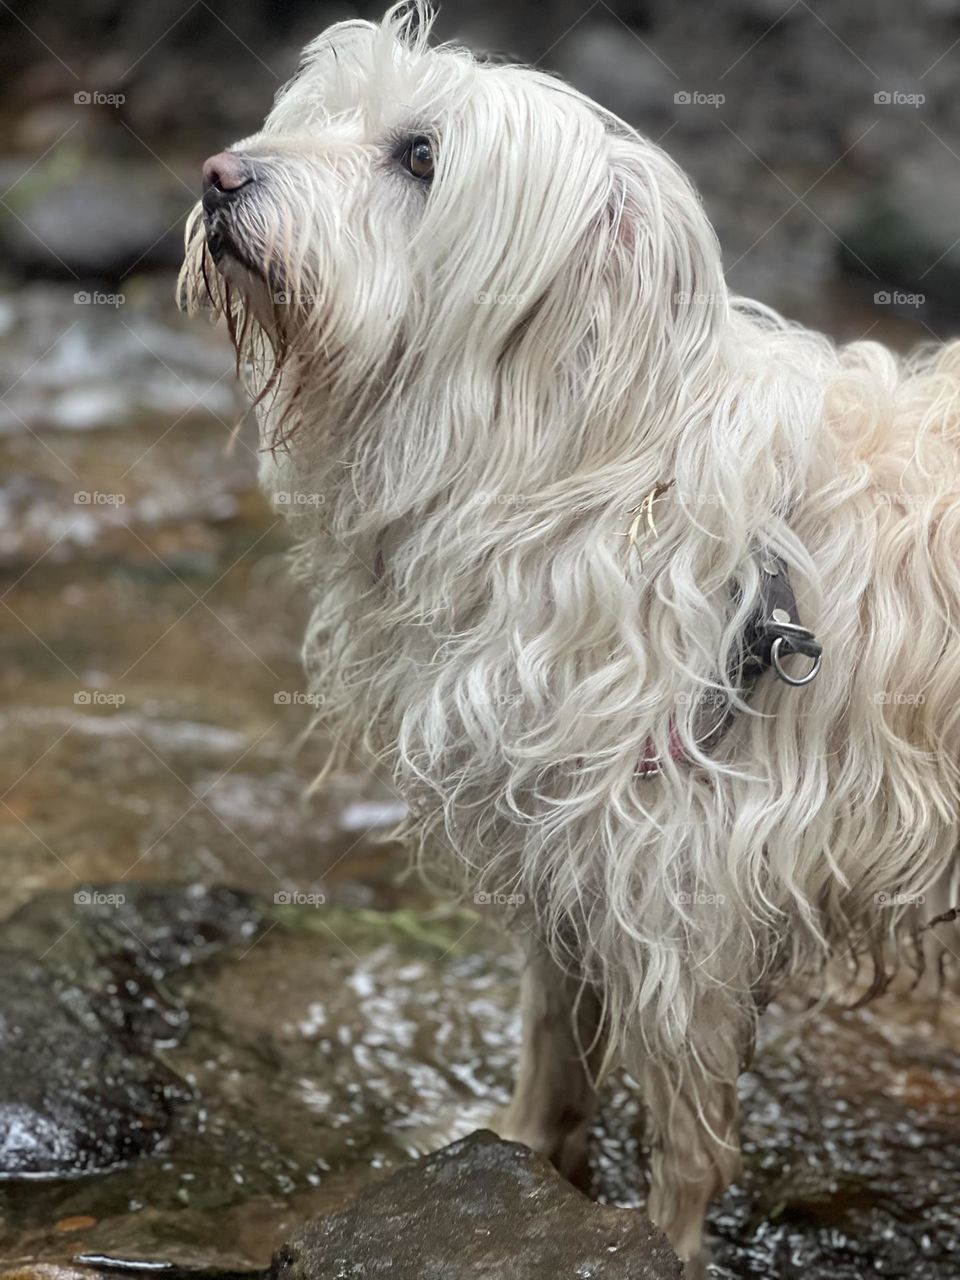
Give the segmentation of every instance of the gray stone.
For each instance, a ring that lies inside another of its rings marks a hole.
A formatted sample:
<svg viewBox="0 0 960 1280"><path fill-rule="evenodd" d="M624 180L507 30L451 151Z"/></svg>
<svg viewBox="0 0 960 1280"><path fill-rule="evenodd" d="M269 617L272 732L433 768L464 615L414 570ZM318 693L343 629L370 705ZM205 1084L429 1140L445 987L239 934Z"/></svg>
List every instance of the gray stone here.
<svg viewBox="0 0 960 1280"><path fill-rule="evenodd" d="M90 168L64 173L53 162L29 172L13 186L0 209L0 249L6 269L48 278L121 280L128 272L161 267L176 268L182 258L183 221L192 204L190 187L180 184L162 164L142 164L127 162L121 167Z"/></svg>
<svg viewBox="0 0 960 1280"><path fill-rule="evenodd" d="M664 1235L638 1212L596 1205L563 1180L544 1159L520 1144L503 1142L490 1132L478 1131L364 1189L350 1205L303 1226L273 1258L272 1280L418 1280L538 1280L542 1277L570 1277L576 1280L681 1280L682 1268Z"/></svg>

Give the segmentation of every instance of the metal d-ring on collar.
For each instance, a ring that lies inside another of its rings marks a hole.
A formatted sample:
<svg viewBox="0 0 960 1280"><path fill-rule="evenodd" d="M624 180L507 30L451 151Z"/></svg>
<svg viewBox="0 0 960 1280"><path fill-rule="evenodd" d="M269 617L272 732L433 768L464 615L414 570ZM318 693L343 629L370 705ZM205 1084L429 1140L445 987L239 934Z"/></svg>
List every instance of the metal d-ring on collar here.
<svg viewBox="0 0 960 1280"><path fill-rule="evenodd" d="M816 640L812 631L800 622L796 598L787 575L785 563L778 557L768 555L761 567L760 593L760 607L752 625L748 651L751 663L757 668L772 667L776 675L786 684L797 688L808 685L817 677L822 665L822 647ZM793 654L801 654L812 660L809 669L801 675L793 675L783 667L783 658Z"/></svg>
<svg viewBox="0 0 960 1280"><path fill-rule="evenodd" d="M812 665L806 673L800 676L793 676L784 669L781 663L781 652L785 644L789 644L789 639L779 634L771 647L771 661L775 672L780 679L789 685L796 687L801 687L811 683L819 673L822 663L822 652L817 654L813 659ZM812 640L814 634L803 628L798 628L798 632L804 633L805 637Z"/></svg>

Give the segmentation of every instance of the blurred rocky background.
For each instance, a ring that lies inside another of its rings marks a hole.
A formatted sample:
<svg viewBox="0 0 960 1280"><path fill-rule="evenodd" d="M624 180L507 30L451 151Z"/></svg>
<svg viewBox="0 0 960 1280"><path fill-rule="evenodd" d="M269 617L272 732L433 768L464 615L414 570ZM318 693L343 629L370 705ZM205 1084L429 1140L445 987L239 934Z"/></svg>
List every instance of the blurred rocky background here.
<svg viewBox="0 0 960 1280"><path fill-rule="evenodd" d="M831 0L831 4L789 0L451 0L440 8L439 34L558 71L662 143L691 172L720 231L732 286L846 336L856 336L867 319L895 332L903 312L907 338L927 324L938 332L954 322L960 182L960 100L954 90L960 68L960 6L951 0ZM378 17L381 5L316 3L305 0L162 0L142 5L113 0L51 0L36 7L22 2L0 7L0 63L5 152L0 164L2 269L10 273L117 280L178 261L180 218L196 188L199 160L258 126L277 88L295 69L299 47L328 22L348 16ZM885 312L859 309L882 289L925 299L884 302ZM846 287L847 275L860 276L862 288Z"/></svg>
<svg viewBox="0 0 960 1280"><path fill-rule="evenodd" d="M256 493L256 439L235 391L232 356L221 331L177 315L172 294L185 214L198 195L201 160L257 127L306 40L335 18L379 15L379 7L300 0L4 0L0 4L0 1129L0 1269L35 1277L85 1251L235 1270L261 1266L301 1219L339 1206L412 1156L485 1124L507 1095L517 1046L517 959L478 903L452 909L408 876L395 847L379 838L403 810L390 789L357 766L306 794L324 756L321 733L296 746L312 712L298 661L304 605L285 574L285 528ZM876 337L902 348L959 330L960 202L960 2L940 0L445 0L438 33L558 71L663 144L695 179L720 234L730 286L844 339ZM719 1277L946 1280L960 1274L960 1004L917 999L822 1015L801 1035L786 1005L768 1014L756 1068L744 1078L746 1175L711 1211ZM635 1088L616 1080L595 1134L595 1195L613 1205L643 1204L645 1154ZM514 1260L525 1225L510 1218L499 1236L504 1258ZM450 1240L427 1237L424 1256L441 1256ZM587 1275L574 1241L567 1272ZM387 1181L381 1206L409 1184Z"/></svg>

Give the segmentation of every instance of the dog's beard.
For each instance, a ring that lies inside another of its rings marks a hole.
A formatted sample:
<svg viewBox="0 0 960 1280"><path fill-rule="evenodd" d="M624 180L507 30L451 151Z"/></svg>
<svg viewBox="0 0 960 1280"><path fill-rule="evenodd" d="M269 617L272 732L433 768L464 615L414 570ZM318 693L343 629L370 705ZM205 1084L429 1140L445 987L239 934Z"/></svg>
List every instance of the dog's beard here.
<svg viewBox="0 0 960 1280"><path fill-rule="evenodd" d="M255 240L244 232L235 210L223 209L208 213L198 204L187 221L185 258L178 286L178 295L182 304L191 312L206 306L225 319L239 359L249 358L253 353L250 349L254 323L259 328L261 337L282 346L281 332L273 306L277 267L268 260Z"/></svg>
<svg viewBox="0 0 960 1280"><path fill-rule="evenodd" d="M226 209L215 209L211 212L203 211L203 220L206 245L215 266L223 274L229 277L237 267L243 268L248 275L271 284L270 277L277 272L268 265L252 259L245 240L235 226L237 216Z"/></svg>
<svg viewBox="0 0 960 1280"><path fill-rule="evenodd" d="M178 297L189 312L205 308L224 320L235 355L237 374L246 387L263 426L261 445L271 451L284 447L303 418L301 399L305 386L317 390L325 383L324 359L333 349L317 285L306 281L296 262L280 251L281 229L275 226L271 248L263 215L239 206L207 213L198 205L187 221L185 258L178 285Z"/></svg>

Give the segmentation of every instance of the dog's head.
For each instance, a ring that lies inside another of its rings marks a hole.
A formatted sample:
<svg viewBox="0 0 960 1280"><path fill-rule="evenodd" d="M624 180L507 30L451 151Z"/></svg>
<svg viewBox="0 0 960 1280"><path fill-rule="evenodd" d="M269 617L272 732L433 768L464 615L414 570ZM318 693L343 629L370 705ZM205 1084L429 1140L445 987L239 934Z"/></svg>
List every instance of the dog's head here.
<svg viewBox="0 0 960 1280"><path fill-rule="evenodd" d="M686 178L663 151L567 85L532 68L480 61L463 49L428 44L430 13L420 2L394 7L380 24L340 22L307 47L299 72L280 94L261 131L206 162L204 197L189 226L182 292L189 302L207 295L229 316L235 337L273 355L287 381L287 408L306 388L324 403L311 417L342 429L397 393L414 393L435 415L458 418L465 435L505 414L527 422L532 412L564 417L573 436L596 429L598 413L636 433L624 402L639 395L662 410L679 399L712 349L726 300L716 239Z"/></svg>

